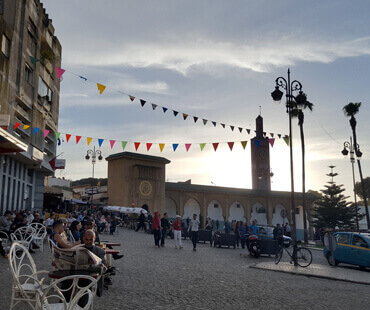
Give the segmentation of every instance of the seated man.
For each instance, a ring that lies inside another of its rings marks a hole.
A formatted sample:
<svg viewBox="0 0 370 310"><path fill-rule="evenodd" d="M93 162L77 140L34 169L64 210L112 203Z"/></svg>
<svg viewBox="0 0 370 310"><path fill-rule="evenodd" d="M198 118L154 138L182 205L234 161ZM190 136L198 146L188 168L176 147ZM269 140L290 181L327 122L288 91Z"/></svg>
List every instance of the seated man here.
<svg viewBox="0 0 370 310"><path fill-rule="evenodd" d="M95 234L93 230L89 229L85 231L83 238L84 243L84 247L97 256L102 259L102 263L106 268L107 264L105 258L105 251L101 248L94 245L95 241ZM103 285L102 279L100 279L98 283L97 296L101 296ZM104 280L104 284L107 285L111 285L112 281L107 277L105 277Z"/></svg>
<svg viewBox="0 0 370 310"><path fill-rule="evenodd" d="M71 248L76 245L81 244L80 240L72 244L70 244L63 238L64 228L64 223L61 221L58 220L53 223L53 230L50 236L51 241L55 244L60 248Z"/></svg>

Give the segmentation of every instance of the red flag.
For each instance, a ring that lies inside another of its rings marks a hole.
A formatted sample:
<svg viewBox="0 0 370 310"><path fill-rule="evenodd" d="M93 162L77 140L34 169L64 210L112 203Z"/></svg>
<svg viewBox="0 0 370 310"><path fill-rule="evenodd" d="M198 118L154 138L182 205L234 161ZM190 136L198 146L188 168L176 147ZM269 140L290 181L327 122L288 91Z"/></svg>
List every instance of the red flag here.
<svg viewBox="0 0 370 310"><path fill-rule="evenodd" d="M81 138L81 136L76 136L76 144L78 144Z"/></svg>
<svg viewBox="0 0 370 310"><path fill-rule="evenodd" d="M68 143L70 141L68 140L72 137L71 136L70 134L66 134L66 139Z"/></svg>
<svg viewBox="0 0 370 310"><path fill-rule="evenodd" d="M234 142L228 142L228 145L231 151L233 150Z"/></svg>
<svg viewBox="0 0 370 310"><path fill-rule="evenodd" d="M215 151L217 150L219 143L212 143L213 146Z"/></svg>
<svg viewBox="0 0 370 310"><path fill-rule="evenodd" d="M140 143L138 142L134 142L135 147L136 151L138 150Z"/></svg>
<svg viewBox="0 0 370 310"><path fill-rule="evenodd" d="M17 122L16 121L14 128L14 130L18 128L21 124Z"/></svg>
<svg viewBox="0 0 370 310"><path fill-rule="evenodd" d="M191 144L185 144L187 152L188 150L189 152L189 150L191 146Z"/></svg>
<svg viewBox="0 0 370 310"><path fill-rule="evenodd" d="M147 149L147 151L149 151L152 145L152 143L146 143Z"/></svg>
<svg viewBox="0 0 370 310"><path fill-rule="evenodd" d="M130 95L129 96L130 100L133 101L134 101L135 97Z"/></svg>

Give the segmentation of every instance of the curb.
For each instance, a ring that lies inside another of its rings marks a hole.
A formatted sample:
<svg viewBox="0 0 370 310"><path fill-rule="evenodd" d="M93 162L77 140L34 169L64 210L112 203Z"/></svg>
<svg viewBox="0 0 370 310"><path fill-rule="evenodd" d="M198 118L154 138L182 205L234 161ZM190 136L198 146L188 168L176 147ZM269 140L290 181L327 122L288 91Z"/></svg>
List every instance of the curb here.
<svg viewBox="0 0 370 310"><path fill-rule="evenodd" d="M370 282L354 281L356 280L343 279L326 276L314 274L308 274L300 273L292 271L280 270L271 269L259 267L255 264L256 265L250 265L249 268L271 271L276 272L286 273L290 274L295 275L310 277L339 281L352 283L366 285L370 285Z"/></svg>

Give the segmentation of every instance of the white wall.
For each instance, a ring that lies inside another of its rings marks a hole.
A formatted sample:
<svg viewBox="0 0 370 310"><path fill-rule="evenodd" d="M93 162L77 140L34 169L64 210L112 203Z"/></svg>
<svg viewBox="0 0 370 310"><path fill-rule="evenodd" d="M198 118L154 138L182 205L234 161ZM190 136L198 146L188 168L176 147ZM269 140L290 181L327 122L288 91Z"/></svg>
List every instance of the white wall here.
<svg viewBox="0 0 370 310"><path fill-rule="evenodd" d="M193 216L193 214L197 214L199 220L200 211L200 207L197 201L193 199L189 199L185 204L184 208L184 212L183 219L186 219L188 216L191 220Z"/></svg>
<svg viewBox="0 0 370 310"><path fill-rule="evenodd" d="M236 201L230 206L229 215L229 219L228 219L230 222L233 221L233 220L246 222L246 220L244 216L244 208L242 204ZM239 205L240 207L238 208L237 206Z"/></svg>
<svg viewBox="0 0 370 310"><path fill-rule="evenodd" d="M222 207L220 203L218 201L214 200L208 205L207 212L207 217L210 217L212 220L217 221L215 220L224 221L224 219L222 213ZM213 205L218 204L218 206L216 209Z"/></svg>

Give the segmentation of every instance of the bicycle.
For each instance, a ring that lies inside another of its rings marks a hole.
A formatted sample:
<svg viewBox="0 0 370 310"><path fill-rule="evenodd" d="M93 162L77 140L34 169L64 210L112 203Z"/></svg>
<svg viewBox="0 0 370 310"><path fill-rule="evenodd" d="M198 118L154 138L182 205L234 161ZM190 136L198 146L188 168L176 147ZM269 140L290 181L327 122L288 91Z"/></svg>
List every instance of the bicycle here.
<svg viewBox="0 0 370 310"><path fill-rule="evenodd" d="M303 247L298 247L297 245L293 245L297 248L296 251L297 264L301 267L308 267L312 262L312 255L311 251L307 248ZM292 263L293 259L294 248L292 255L284 246L280 245L275 255L275 264L278 264L281 260L283 253L283 249L287 252L290 257L291 258L290 263Z"/></svg>

